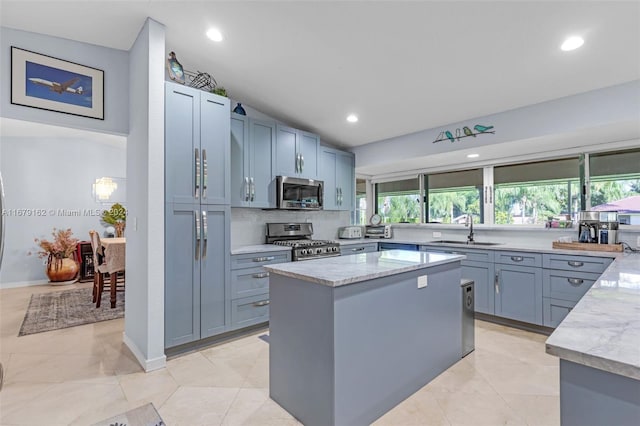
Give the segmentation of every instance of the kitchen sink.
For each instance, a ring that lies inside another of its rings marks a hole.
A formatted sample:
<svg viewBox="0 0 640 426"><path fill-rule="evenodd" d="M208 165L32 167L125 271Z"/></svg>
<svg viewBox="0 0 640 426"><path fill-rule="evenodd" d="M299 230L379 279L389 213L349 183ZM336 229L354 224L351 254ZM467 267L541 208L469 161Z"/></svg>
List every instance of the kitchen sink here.
<svg viewBox="0 0 640 426"><path fill-rule="evenodd" d="M434 240L436 241L431 241L428 243L450 244L464 245L473 246L493 246L502 244L503 243L487 242L476 242L478 241L470 242L462 240Z"/></svg>

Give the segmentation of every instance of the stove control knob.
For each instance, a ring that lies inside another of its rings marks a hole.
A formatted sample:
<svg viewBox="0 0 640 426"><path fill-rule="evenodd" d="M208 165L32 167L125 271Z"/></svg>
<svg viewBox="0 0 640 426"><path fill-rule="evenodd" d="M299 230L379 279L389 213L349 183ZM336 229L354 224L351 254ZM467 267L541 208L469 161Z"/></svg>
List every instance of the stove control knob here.
<svg viewBox="0 0 640 426"><path fill-rule="evenodd" d="M333 247L332 250L333 252L337 252L338 251L338 247Z"/></svg>
<svg viewBox="0 0 640 426"><path fill-rule="evenodd" d="M307 254L307 250L306 249L302 249L301 251L300 249L300 254L304 255Z"/></svg>
<svg viewBox="0 0 640 426"><path fill-rule="evenodd" d="M322 253L323 249L322 251L322 248L317 248L316 250L316 254L318 254Z"/></svg>

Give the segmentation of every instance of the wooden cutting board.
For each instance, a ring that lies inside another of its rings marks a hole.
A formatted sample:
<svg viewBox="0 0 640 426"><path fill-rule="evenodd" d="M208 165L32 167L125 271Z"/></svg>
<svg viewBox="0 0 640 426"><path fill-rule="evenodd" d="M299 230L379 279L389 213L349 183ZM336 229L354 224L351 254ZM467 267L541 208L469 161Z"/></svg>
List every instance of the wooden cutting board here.
<svg viewBox="0 0 640 426"><path fill-rule="evenodd" d="M623 248L622 244L597 244L591 243L569 242L558 242L554 241L552 244L552 248L557 249L577 250L586 251L592 251L615 252L623 252Z"/></svg>

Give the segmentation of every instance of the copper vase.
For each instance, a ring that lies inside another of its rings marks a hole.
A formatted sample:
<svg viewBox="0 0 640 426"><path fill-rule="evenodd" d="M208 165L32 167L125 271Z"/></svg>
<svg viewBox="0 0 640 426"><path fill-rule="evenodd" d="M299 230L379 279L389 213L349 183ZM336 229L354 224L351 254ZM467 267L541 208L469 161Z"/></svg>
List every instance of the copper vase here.
<svg viewBox="0 0 640 426"><path fill-rule="evenodd" d="M77 277L79 271L79 267L76 261L70 258L64 258L60 259L53 257L47 265L46 274L51 282L61 282L73 280Z"/></svg>

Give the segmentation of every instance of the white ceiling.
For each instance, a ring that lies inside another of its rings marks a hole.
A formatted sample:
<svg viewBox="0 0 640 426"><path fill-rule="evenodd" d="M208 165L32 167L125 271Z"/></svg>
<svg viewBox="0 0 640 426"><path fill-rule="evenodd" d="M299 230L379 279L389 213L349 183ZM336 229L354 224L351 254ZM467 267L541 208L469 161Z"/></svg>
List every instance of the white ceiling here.
<svg viewBox="0 0 640 426"><path fill-rule="evenodd" d="M220 1L54 1L0 1L0 25L128 50L148 15L166 26L167 51L174 50L185 69L210 72L232 97L290 124L319 133L325 141L345 147L358 145L620 83L640 78L640 2L584 1L474 1L468 2L446 1L364 1L272 2ZM565 54L558 49L565 37L576 34L585 37L584 47ZM216 25L226 38L218 45L205 38L205 30ZM346 123L345 116L352 111L361 117L357 124Z"/></svg>

